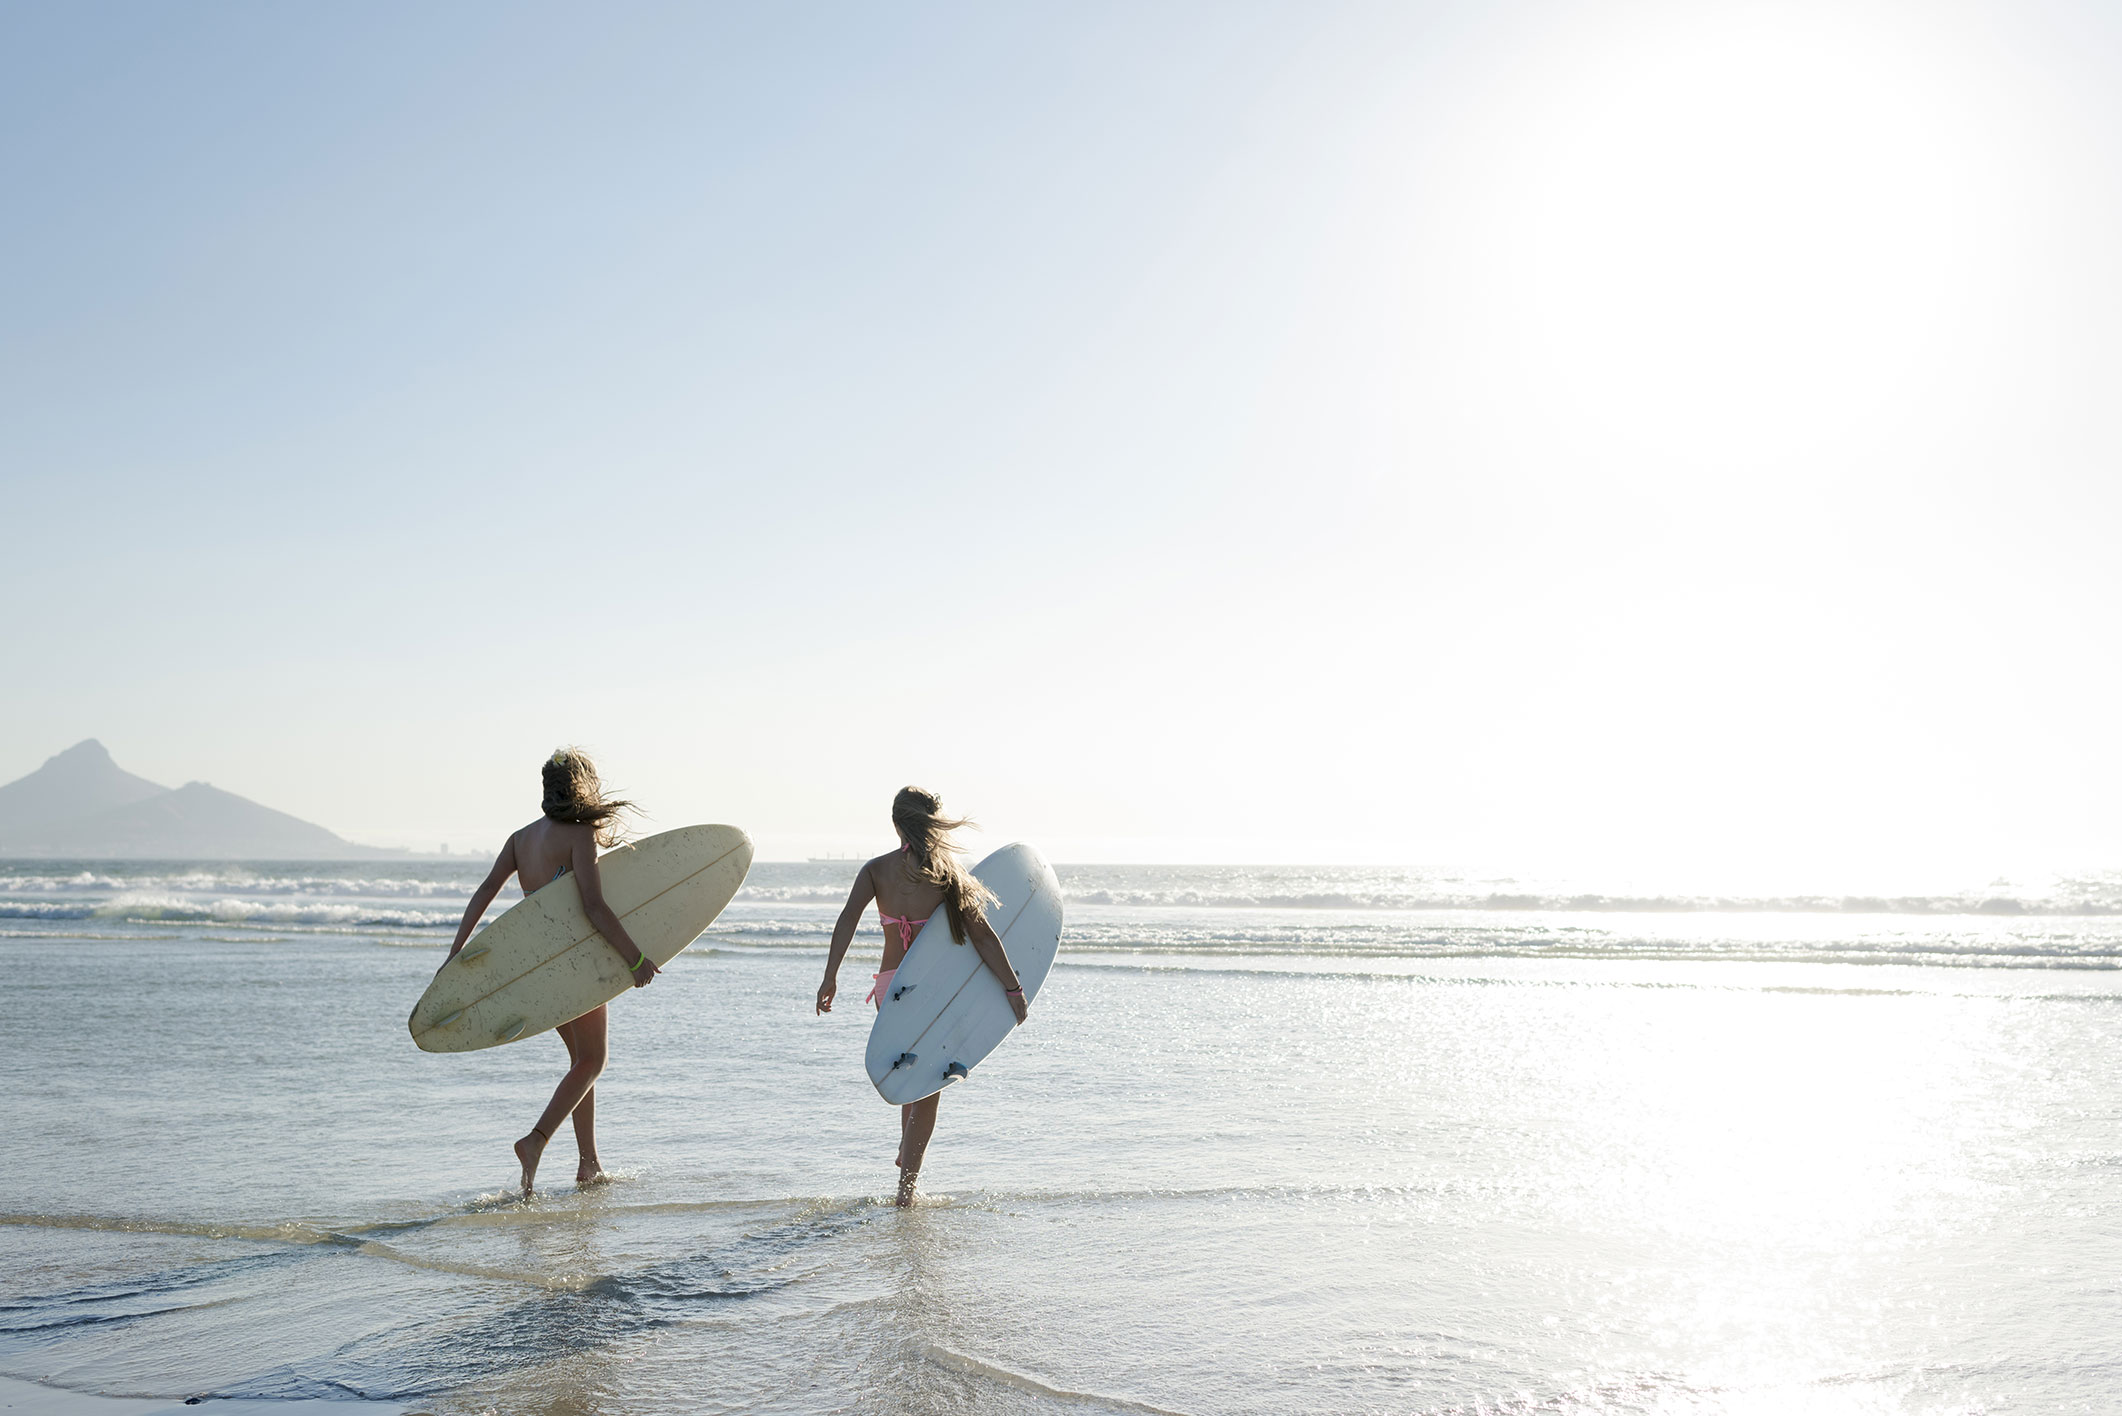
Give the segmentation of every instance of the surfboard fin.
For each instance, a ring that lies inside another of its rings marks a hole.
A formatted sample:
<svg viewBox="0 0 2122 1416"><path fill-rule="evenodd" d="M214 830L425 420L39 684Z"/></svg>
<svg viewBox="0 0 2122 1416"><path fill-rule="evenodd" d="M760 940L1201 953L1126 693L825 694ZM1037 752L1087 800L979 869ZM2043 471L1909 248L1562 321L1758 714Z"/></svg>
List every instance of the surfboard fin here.
<svg viewBox="0 0 2122 1416"><path fill-rule="evenodd" d="M912 991L918 987L917 985L908 984L894 989L891 994L892 999L897 1000L907 993Z"/></svg>
<svg viewBox="0 0 2122 1416"><path fill-rule="evenodd" d="M514 1040L522 1034L524 1029L526 1020L518 1018L506 1025L498 1035L498 1041L504 1043Z"/></svg>
<svg viewBox="0 0 2122 1416"><path fill-rule="evenodd" d="M430 1026L434 1028L446 1027L458 1020L463 1015L464 1009L459 1009L449 1013L433 1022Z"/></svg>
<svg viewBox="0 0 2122 1416"><path fill-rule="evenodd" d="M483 944L479 944L460 951L457 957L460 961L468 962L483 956L488 953L491 946Z"/></svg>
<svg viewBox="0 0 2122 1416"><path fill-rule="evenodd" d="M969 1077L969 1068L961 1062L953 1062L946 1068L946 1079L963 1079Z"/></svg>
<svg viewBox="0 0 2122 1416"><path fill-rule="evenodd" d="M909 1066L917 1059L917 1055L911 1052L901 1053L891 1066L894 1071L905 1066Z"/></svg>

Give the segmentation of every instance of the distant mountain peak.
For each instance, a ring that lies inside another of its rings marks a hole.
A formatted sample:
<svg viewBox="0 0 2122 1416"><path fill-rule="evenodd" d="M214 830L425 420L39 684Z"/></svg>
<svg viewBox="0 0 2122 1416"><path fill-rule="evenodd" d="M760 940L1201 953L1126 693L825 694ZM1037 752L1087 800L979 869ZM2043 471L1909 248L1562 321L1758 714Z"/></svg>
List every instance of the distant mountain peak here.
<svg viewBox="0 0 2122 1416"><path fill-rule="evenodd" d="M162 795L167 788L119 769L100 740L88 738L46 760L41 768L18 780L0 786L0 834L10 839L31 837L58 824Z"/></svg>
<svg viewBox="0 0 2122 1416"><path fill-rule="evenodd" d="M354 858L388 853L346 842L328 830L195 780L174 791L123 771L98 739L87 738L47 760L39 770L0 787L0 852L82 857L233 858Z"/></svg>
<svg viewBox="0 0 2122 1416"><path fill-rule="evenodd" d="M115 763L105 746L97 738L87 738L49 758L33 777L47 773L61 774L71 777L116 774L127 776Z"/></svg>

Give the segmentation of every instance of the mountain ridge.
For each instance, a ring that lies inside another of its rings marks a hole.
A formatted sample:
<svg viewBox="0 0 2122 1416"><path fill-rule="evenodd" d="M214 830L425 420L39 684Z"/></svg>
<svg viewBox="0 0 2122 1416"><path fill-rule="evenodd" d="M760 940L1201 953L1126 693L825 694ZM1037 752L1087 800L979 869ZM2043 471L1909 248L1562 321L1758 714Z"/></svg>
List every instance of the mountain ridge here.
<svg viewBox="0 0 2122 1416"><path fill-rule="evenodd" d="M90 737L47 759L43 766L22 778L0 786L0 836L11 834L14 828L120 807L167 792L168 788L119 769L99 740Z"/></svg>
<svg viewBox="0 0 2122 1416"><path fill-rule="evenodd" d="M40 769L0 787L0 855L97 859L361 859L405 854L349 842L323 827L196 780L172 790L122 770L98 739L89 738L48 759Z"/></svg>

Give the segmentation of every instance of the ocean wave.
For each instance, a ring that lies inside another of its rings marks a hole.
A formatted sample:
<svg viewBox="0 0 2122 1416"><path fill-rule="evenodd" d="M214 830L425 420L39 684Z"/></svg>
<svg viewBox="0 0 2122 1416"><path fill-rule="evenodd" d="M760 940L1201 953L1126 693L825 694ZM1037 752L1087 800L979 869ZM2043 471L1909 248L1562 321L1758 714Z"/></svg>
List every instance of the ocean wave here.
<svg viewBox="0 0 2122 1416"><path fill-rule="evenodd" d="M990 1384L1067 1406L1095 1407L1099 1409L1140 1413L1144 1416L1186 1416L1169 1408L1152 1405L1127 1397L1080 1391L1051 1384L1037 1377L995 1361L985 1360L932 1343L922 1343L922 1356L932 1364L963 1376L981 1379Z"/></svg>
<svg viewBox="0 0 2122 1416"><path fill-rule="evenodd" d="M1172 866L1066 866L1059 869L1067 904L1066 954L1089 958L1143 953L1194 956L1308 955L1334 959L1565 955L1602 958L1791 959L2111 968L2122 958L2122 872L2002 878L1977 883L1947 877L1890 882L1917 888L1888 893L1709 892L1667 888L1663 881L1613 879L1582 889L1577 881L1370 867ZM457 924L472 884L464 866L312 867L147 865L138 870L100 861L77 869L15 863L21 874L0 873L0 925L10 937L105 934L158 939L171 932L264 930L426 943ZM698 943L700 954L822 950L845 891L840 869L765 862ZM862 919L858 948L875 952L879 927L872 913ZM520 899L513 891L496 902L497 913Z"/></svg>
<svg viewBox="0 0 2122 1416"><path fill-rule="evenodd" d="M1484 914L1760 914L2089 917L2122 915L2122 872L2061 874L2044 878L1919 882L1931 888L1806 890L1672 888L1668 882L1516 877L1380 867L1151 866L1059 866L1066 901L1074 908L1155 911L1256 911L1345 914L1478 912ZM0 908L18 917L72 917L80 909L154 895L184 900L189 908L220 908L222 901L316 903L454 903L469 897L479 878L469 865L399 868L380 873L238 862L223 866L127 868L105 862L75 870L40 868L18 861L19 875L0 867ZM762 861L731 903L734 915L835 907L846 898L846 877L839 868ZM32 913L39 905L57 905L60 914ZM504 907L521 896L511 888L499 900Z"/></svg>
<svg viewBox="0 0 2122 1416"><path fill-rule="evenodd" d="M738 903L809 903L835 905L845 903L850 889L846 884L822 886L811 885L767 886L747 882L735 898Z"/></svg>
<svg viewBox="0 0 2122 1416"><path fill-rule="evenodd" d="M2122 936L2052 939L2022 937L1990 940L1941 937L1901 940L1864 937L1841 939L1687 936L1660 938L1598 933L1533 934L1499 931L1440 934L1362 934L1329 930L1297 935L1266 930L1241 934L1206 929L1109 931L1070 925L1056 967L1073 963L1183 969L1245 967L1266 959L1298 966L1308 961L1330 970L1380 968L1410 961L1559 958L1612 961L1874 964L1956 967L2122 969ZM759 932L703 935L681 958L808 955L826 948L825 931L791 932L778 938ZM875 947L875 940L857 941L856 952Z"/></svg>
<svg viewBox="0 0 2122 1416"><path fill-rule="evenodd" d="M0 919L65 921L92 920L119 923L193 923L358 926L429 929L455 925L462 912L382 908L350 904L263 902L231 898L196 900L160 895L127 895L111 901L43 903L0 899Z"/></svg>
<svg viewBox="0 0 2122 1416"><path fill-rule="evenodd" d="M795 938L808 940L829 938L834 922L829 918L803 919L732 919L725 915L705 931L703 938ZM881 937L881 929L874 926L874 921L865 921L865 926L857 931L858 938L864 935Z"/></svg>
<svg viewBox="0 0 2122 1416"><path fill-rule="evenodd" d="M2122 914L2122 900L2102 898L2050 899L1987 895L1935 896L1784 896L1768 897L1503 893L1465 894L1411 893L1393 890L1277 892L1233 889L1098 887L1066 891L1068 904L1155 909L1229 909L1307 911L1419 912L1636 913L1983 915L2104 916Z"/></svg>
<svg viewBox="0 0 2122 1416"><path fill-rule="evenodd" d="M1593 963L1702 963L1792 965L1889 965L1965 969L2062 970L2105 973L2122 971L2122 953L2043 952L2022 950L1996 952L1782 948L1747 947L1687 948L1628 941L1601 948L1516 949L1497 947L1428 952L1376 950L1368 953L1230 948L1175 949L1070 947L1053 967L1137 969L1152 972L1178 971L1299 973L1323 976L1411 976L1410 969L1446 961L1499 963L1535 957Z"/></svg>
<svg viewBox="0 0 2122 1416"><path fill-rule="evenodd" d="M65 874L0 875L0 893L40 895L152 891L223 893L234 891L256 895L385 898L468 897L481 877L469 876L462 879L426 880L391 877L312 875L280 877L256 874L248 870L203 870L164 874L118 875L88 871Z"/></svg>

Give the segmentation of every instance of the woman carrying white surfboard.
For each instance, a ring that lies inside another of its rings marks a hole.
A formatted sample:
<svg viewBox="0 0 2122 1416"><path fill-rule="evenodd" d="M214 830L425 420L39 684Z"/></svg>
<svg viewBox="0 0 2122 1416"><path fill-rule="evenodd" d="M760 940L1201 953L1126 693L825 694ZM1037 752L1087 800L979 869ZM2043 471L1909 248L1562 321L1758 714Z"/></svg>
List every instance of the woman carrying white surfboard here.
<svg viewBox="0 0 2122 1416"><path fill-rule="evenodd" d="M618 844L619 815L632 804L606 798L592 762L578 749L561 748L542 767L542 817L513 833L470 900L449 954L453 958L466 945L491 902L514 874L526 896L572 870L576 877L584 914L628 967L636 987L646 986L660 971L635 943L604 899L597 863L598 847ZM579 1156L577 1184L589 1184L603 1178L594 1138L594 1084L607 1061L607 1011L603 1004L555 1028L568 1048L571 1064L536 1125L514 1147L525 1197L529 1197L542 1153L562 1120L572 1115Z"/></svg>
<svg viewBox="0 0 2122 1416"><path fill-rule="evenodd" d="M824 980L817 993L816 1013L830 1012L837 992L837 974L868 904L877 902L885 934L884 954L867 1000L879 1005L918 928L938 909L944 910L952 938L960 946L969 942L1001 983L1019 1024L1028 1017L1024 992L1002 944L982 912L993 897L958 861L948 833L970 823L943 817L939 796L911 785L896 793L891 816L902 849L867 862L858 873L832 936ZM896 1203L910 1206L924 1155L936 1123L939 1093L900 1107L902 1132L896 1163L901 1170Z"/></svg>

